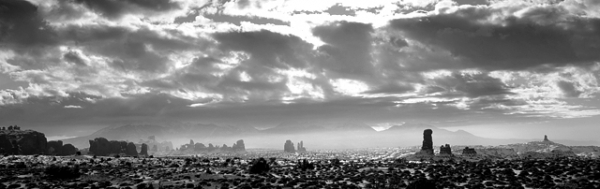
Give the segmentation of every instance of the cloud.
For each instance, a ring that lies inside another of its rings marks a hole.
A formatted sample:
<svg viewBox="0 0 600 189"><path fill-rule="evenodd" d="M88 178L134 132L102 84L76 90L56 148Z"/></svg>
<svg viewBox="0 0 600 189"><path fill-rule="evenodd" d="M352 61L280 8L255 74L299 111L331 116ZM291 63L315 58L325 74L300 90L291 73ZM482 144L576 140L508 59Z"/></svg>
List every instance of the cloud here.
<svg viewBox="0 0 600 189"><path fill-rule="evenodd" d="M389 84L383 85L371 90L365 91L365 93L374 94L400 94L410 92L415 90L415 88L411 85L407 85L391 83Z"/></svg>
<svg viewBox="0 0 600 189"><path fill-rule="evenodd" d="M579 97L582 92L578 90L577 89L574 85L573 83L565 81L560 81L556 83L557 87L561 90L565 97Z"/></svg>
<svg viewBox="0 0 600 189"><path fill-rule="evenodd" d="M28 1L20 0L9 0L0 2L0 32L0 42L4 44L1 48L7 48L19 52L26 52L35 51L37 46L49 46L57 44L57 37L53 27L52 27L45 21L38 11L37 7Z"/></svg>
<svg viewBox="0 0 600 189"><path fill-rule="evenodd" d="M347 22L336 22L330 24L316 27L312 30L313 34L327 44L319 47L318 50L324 54L322 65L327 71L332 72L340 77L351 78L360 78L374 74L373 73L373 67L370 53L372 48L371 46L372 40L371 33L374 29L371 25L367 24Z"/></svg>
<svg viewBox="0 0 600 189"><path fill-rule="evenodd" d="M164 12L180 8L178 3L170 0L127 0L123 1L111 0L76 0L75 2L85 5L89 9L99 14L108 18L113 19L119 18L127 14L134 14L146 12L151 13L157 13Z"/></svg>
<svg viewBox="0 0 600 189"><path fill-rule="evenodd" d="M298 37L290 35L284 35L265 30L253 32L230 32L213 34L213 36L219 43L219 48L224 51L243 51L248 53L252 56L249 63L259 66L264 66L276 68L281 68L294 67L298 68L305 67L311 57L302 57L308 55L312 48L312 45L305 42Z"/></svg>
<svg viewBox="0 0 600 189"><path fill-rule="evenodd" d="M81 106L71 105L68 105L64 106L64 108L71 109L81 109L82 107Z"/></svg>
<svg viewBox="0 0 600 189"><path fill-rule="evenodd" d="M264 1L260 0L195 2L159 0L92 1L84 0L20 1L0 1L0 72L23 85L0 88L0 117L7 117L14 121L43 125L47 122L55 125L89 123L99 124L150 119L175 119L246 124L272 124L293 119L361 119L375 123L400 122L411 119L432 120L460 120L497 118L502 121L529 119L587 117L597 115L600 105L577 102L598 98L599 46L597 2L589 1L567 1L551 3L464 0L450 1L377 0L368 2L331 0L308 3L304 1Z"/></svg>
<svg viewBox="0 0 600 189"><path fill-rule="evenodd" d="M80 66L86 66L87 64L85 60L76 52L75 51L71 51L64 54L63 57L66 61L73 63Z"/></svg>
<svg viewBox="0 0 600 189"><path fill-rule="evenodd" d="M439 87L444 88L446 92L445 95L450 95L465 96L473 98L477 97L495 95L507 95L512 93L508 87L500 80L496 78L491 77L484 73L461 73L455 72L448 76L438 77L433 79L433 85Z"/></svg>
<svg viewBox="0 0 600 189"><path fill-rule="evenodd" d="M392 20L389 25L407 37L418 41L424 44L441 48L465 61L458 68L476 68L490 70L521 70L535 68L543 66L561 66L570 65L589 66L592 62L600 60L600 56L596 53L599 49L595 44L599 42L600 37L596 35L599 22L596 18L574 16L560 6L535 6L523 8L511 7L496 8L492 7L469 6L451 9L439 14L421 17Z"/></svg>

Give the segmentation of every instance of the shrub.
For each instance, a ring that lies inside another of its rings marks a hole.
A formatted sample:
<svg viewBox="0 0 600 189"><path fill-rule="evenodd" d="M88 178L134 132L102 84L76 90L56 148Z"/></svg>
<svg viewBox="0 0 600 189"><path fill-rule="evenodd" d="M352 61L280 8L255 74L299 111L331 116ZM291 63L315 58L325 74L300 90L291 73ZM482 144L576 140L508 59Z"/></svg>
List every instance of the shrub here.
<svg viewBox="0 0 600 189"><path fill-rule="evenodd" d="M53 179L73 179L78 178L81 174L78 166L72 167L66 166L50 165L49 167L45 168L44 173L49 177Z"/></svg>

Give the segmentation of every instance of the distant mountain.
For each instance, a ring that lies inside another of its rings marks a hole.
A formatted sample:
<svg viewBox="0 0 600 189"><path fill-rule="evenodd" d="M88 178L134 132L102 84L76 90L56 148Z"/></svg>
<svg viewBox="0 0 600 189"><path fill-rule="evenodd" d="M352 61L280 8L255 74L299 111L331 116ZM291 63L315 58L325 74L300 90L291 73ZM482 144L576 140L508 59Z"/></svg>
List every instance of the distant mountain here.
<svg viewBox="0 0 600 189"><path fill-rule="evenodd" d="M155 136L157 140L173 140L177 139L184 140L197 139L201 140L204 139L210 141L212 139L219 141L218 139L243 136L248 136L256 134L258 130L251 128L228 126L221 126L214 124L200 124L178 123L176 124L163 125L141 124L130 124L118 126L112 126L101 129L87 136L84 136L63 140L64 143L69 143L79 148L86 148L90 146L88 141L95 138L102 137L112 140L125 140L135 142L141 140L145 140L150 136Z"/></svg>
<svg viewBox="0 0 600 189"><path fill-rule="evenodd" d="M445 143L454 146L466 146L477 145L486 146L522 143L527 140L509 139L494 139L479 137L463 130L453 131L426 124L416 123L407 123L393 126L386 130L378 132L366 124L359 122L319 122L309 121L284 122L275 127L263 130L258 130L252 127L240 127L224 125L208 124L178 123L144 124L128 124L103 128L90 135L63 140L64 143L69 143L81 149L90 147L88 141L98 137L102 137L112 140L126 140L134 142L145 140L150 136L155 136L157 141L171 141L175 147L187 143L192 140L206 144L211 143L215 145L225 144L230 145L237 140L244 139L247 148L282 148L285 140L291 140L295 143L302 141L308 149L326 149L357 148L415 146L420 146L423 140L423 131L430 128L433 132L433 141L435 150ZM594 149L587 149L583 150L595 153Z"/></svg>
<svg viewBox="0 0 600 189"><path fill-rule="evenodd" d="M358 122L341 122L325 123L306 121L294 121L290 122L286 122L282 123L275 127L266 129L261 131L262 133L271 134L303 134L319 132L376 132L373 128L369 126L364 123Z"/></svg>
<svg viewBox="0 0 600 189"><path fill-rule="evenodd" d="M319 124L311 122L293 121L289 122L284 122L280 124L275 127L266 129L261 131L261 133L272 134L297 134L301 133L322 132L326 130L326 128L325 127Z"/></svg>
<svg viewBox="0 0 600 189"><path fill-rule="evenodd" d="M401 125L395 125L387 129L380 132L383 137L390 137L401 138L406 139L401 142L409 144L420 145L422 141L423 133L424 129L430 129L433 131L432 138L433 136L434 147L439 146L444 144L457 145L467 145L471 144L490 145L497 145L510 143L521 142L521 140L507 139L497 139L485 138L474 135L466 131L462 130L452 131L427 124L419 123L405 123ZM416 140L420 143L415 143Z"/></svg>

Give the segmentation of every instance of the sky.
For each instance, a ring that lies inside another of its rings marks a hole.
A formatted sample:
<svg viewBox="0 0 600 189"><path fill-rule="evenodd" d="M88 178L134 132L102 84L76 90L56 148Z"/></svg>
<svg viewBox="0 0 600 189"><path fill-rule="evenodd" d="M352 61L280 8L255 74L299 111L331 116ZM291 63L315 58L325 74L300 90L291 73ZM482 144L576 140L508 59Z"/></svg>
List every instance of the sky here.
<svg viewBox="0 0 600 189"><path fill-rule="evenodd" d="M542 131L564 139L595 140L600 121L600 0L359 0L194 0L4 0L0 2L0 125L13 125L40 130L52 136L73 136L91 132L110 125L138 122L160 122L177 121L224 124L248 127L266 128L290 121L309 120L321 122L363 122L379 129L408 122L426 123L441 127L466 130L482 136L498 138L536 138Z"/></svg>

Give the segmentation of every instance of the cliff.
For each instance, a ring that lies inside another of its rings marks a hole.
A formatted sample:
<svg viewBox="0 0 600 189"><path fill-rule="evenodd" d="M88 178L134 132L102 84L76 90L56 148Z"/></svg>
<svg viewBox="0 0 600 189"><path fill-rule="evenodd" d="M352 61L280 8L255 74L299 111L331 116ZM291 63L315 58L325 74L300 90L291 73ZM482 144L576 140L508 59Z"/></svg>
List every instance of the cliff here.
<svg viewBox="0 0 600 189"><path fill-rule="evenodd" d="M30 130L0 130L0 152L8 154L19 154L26 155L41 154L45 154L47 150L47 140L44 134L36 131Z"/></svg>

